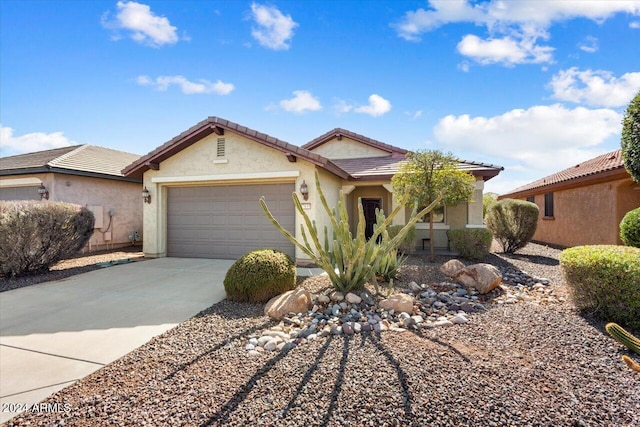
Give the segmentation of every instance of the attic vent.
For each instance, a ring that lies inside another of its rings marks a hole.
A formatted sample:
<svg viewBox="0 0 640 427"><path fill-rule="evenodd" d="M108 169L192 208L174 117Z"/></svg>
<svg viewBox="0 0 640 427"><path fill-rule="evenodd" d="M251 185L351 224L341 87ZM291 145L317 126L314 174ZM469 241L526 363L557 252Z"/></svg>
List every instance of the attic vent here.
<svg viewBox="0 0 640 427"><path fill-rule="evenodd" d="M217 141L217 157L220 158L225 157L225 138L218 138Z"/></svg>

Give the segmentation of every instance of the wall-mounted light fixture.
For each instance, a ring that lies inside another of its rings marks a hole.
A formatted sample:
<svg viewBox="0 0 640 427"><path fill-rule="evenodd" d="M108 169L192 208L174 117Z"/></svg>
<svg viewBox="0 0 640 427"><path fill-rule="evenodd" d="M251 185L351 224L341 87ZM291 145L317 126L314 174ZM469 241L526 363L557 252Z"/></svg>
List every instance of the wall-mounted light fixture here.
<svg viewBox="0 0 640 427"><path fill-rule="evenodd" d="M146 185L142 191L142 196L144 203L146 203L150 204L151 202L151 195L147 188L146 189Z"/></svg>
<svg viewBox="0 0 640 427"><path fill-rule="evenodd" d="M42 184L38 187L37 191L40 196L41 200L48 200L49 198L49 193L43 183L40 183Z"/></svg>
<svg viewBox="0 0 640 427"><path fill-rule="evenodd" d="M303 182L300 187L300 193L305 201L308 200L309 194L308 186L307 185L305 181L303 179Z"/></svg>

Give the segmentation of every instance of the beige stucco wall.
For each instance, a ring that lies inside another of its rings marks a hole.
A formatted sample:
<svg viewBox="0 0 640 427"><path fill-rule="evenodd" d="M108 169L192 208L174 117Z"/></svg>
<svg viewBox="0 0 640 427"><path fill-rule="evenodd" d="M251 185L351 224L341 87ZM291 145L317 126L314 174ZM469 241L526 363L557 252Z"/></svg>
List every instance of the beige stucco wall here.
<svg viewBox="0 0 640 427"><path fill-rule="evenodd" d="M366 145L343 136L341 140L334 138L315 148L311 151L330 159L346 159L353 158L376 157L381 157L388 156L389 153L371 146Z"/></svg>
<svg viewBox="0 0 640 427"><path fill-rule="evenodd" d="M55 173L48 173L44 174L36 174L20 175L19 178L36 178L40 180L49 192L49 201L71 203L86 207L90 205L98 217L102 213L103 224L102 228L96 228L86 249L92 251L130 245L129 234L136 230L142 235L142 211L141 184L116 180ZM110 209L114 212L110 228L108 228ZM110 231L110 240L108 235L100 231Z"/></svg>
<svg viewBox="0 0 640 427"><path fill-rule="evenodd" d="M540 210L540 214L537 229L533 239L546 243L564 246L571 246L597 244L621 244L619 237L619 223L625 213L629 210L640 205L640 191L636 190L630 179L624 179L554 192L554 217L550 219L544 218L544 193L535 194L535 202Z"/></svg>
<svg viewBox="0 0 640 427"><path fill-rule="evenodd" d="M160 163L159 171L149 170L144 173L144 184L152 195L152 204L144 204L144 251L146 256L155 257L166 256L166 189L171 186L247 184L260 183L295 182L296 191L305 180L309 189L309 201L312 205L311 209L306 211L312 220L318 219L317 214L320 203L316 194L314 180L315 166L301 159L290 163L284 153L266 146L234 133L227 131L224 136L226 150L225 157L217 158L217 141L220 136L213 134L199 141ZM299 226L302 222L302 216L296 212L296 236L300 237ZM297 177L277 177L284 172L289 173L299 172ZM305 258L300 250L296 247L296 258ZM227 163L213 163L224 161Z"/></svg>

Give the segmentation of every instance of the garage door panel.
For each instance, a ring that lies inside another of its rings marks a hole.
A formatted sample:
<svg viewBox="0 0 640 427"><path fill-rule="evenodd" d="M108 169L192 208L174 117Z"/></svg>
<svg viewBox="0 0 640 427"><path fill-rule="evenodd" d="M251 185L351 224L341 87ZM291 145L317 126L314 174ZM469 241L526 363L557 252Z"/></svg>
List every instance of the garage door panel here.
<svg viewBox="0 0 640 427"><path fill-rule="evenodd" d="M294 257L294 246L275 229L262 210L258 201L261 196L265 196L271 210L285 228L293 232L295 221L295 210L291 196L295 186L291 184L281 184L196 187L173 187L168 189L167 212L167 252L169 256L217 258L226 258L235 259L250 251L263 248L272 248L281 250Z"/></svg>

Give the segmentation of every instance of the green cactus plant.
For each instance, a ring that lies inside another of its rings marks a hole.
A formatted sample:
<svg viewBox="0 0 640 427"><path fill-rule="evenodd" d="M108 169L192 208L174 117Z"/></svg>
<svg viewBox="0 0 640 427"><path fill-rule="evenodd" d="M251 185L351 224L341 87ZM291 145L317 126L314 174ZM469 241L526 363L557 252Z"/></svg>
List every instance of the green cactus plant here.
<svg viewBox="0 0 640 427"><path fill-rule="evenodd" d="M632 351L639 355L640 355L640 340L616 323L611 322L606 324L605 329L614 339L622 344Z"/></svg>
<svg viewBox="0 0 640 427"><path fill-rule="evenodd" d="M379 244L377 241L391 224L392 220L404 207L404 203L399 203L390 215L382 220L378 220L372 236L367 240L365 236L365 220L362 205L358 199L358 221L355 238L349 230L349 221L344 193L340 191L337 209L330 209L322 191L317 170L315 176L316 188L323 207L330 219L332 227L332 238L330 243L328 227L324 226L324 243L320 241L321 237L315 222L311 220L304 210L295 191L292 196L296 209L303 219L304 223L300 225L302 241L283 228L269 210L264 198L259 199L261 206L266 215L278 230L316 264L327 272L334 287L339 291L346 292L361 288L368 282L372 283L378 291L376 276L385 257L392 251L396 250L416 222L436 206L442 200L442 195L424 209L411 217L403 228L391 239L383 239Z"/></svg>

